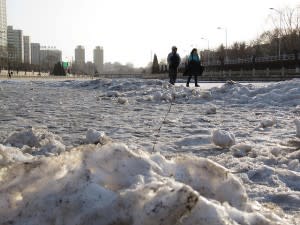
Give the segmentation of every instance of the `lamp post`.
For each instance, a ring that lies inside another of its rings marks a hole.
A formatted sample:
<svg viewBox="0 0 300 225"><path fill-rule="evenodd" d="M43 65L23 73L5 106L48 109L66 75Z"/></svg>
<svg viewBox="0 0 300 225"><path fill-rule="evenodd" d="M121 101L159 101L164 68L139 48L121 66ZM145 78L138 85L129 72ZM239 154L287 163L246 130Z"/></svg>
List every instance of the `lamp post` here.
<svg viewBox="0 0 300 225"><path fill-rule="evenodd" d="M39 58L39 70L38 74L40 77L41 73L41 69L40 56L40 49L39 52L39 56L38 54Z"/></svg>
<svg viewBox="0 0 300 225"><path fill-rule="evenodd" d="M226 42L225 49L225 59L227 62L227 28L225 27L218 27L216 28L221 30L222 29L226 30L225 31L225 44Z"/></svg>
<svg viewBox="0 0 300 225"><path fill-rule="evenodd" d="M201 37L202 40L206 40L207 42L207 47L208 51L207 56L207 62L209 66L209 40L203 37Z"/></svg>
<svg viewBox="0 0 300 225"><path fill-rule="evenodd" d="M209 49L209 40L203 37L201 37L202 40L206 40L207 41L208 51Z"/></svg>
<svg viewBox="0 0 300 225"><path fill-rule="evenodd" d="M281 52L281 32L282 16L282 12L274 8L269 8L270 10L274 10L276 12L280 15L279 33L278 38L279 39L278 42L278 56L280 60Z"/></svg>

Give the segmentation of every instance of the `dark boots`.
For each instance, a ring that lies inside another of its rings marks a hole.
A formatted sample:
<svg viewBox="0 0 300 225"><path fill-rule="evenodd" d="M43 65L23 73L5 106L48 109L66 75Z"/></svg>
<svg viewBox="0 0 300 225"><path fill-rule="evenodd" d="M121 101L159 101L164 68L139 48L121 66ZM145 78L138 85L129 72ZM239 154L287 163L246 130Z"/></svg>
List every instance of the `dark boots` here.
<svg viewBox="0 0 300 225"><path fill-rule="evenodd" d="M186 85L186 87L189 87L190 79L191 81L191 77L192 76L188 77ZM197 82L197 76L195 76L195 87L200 87Z"/></svg>
<svg viewBox="0 0 300 225"><path fill-rule="evenodd" d="M195 76L195 87L200 87L197 82L197 76Z"/></svg>
<svg viewBox="0 0 300 225"><path fill-rule="evenodd" d="M191 76L189 76L187 80L186 87L189 87L190 79L191 81Z"/></svg>

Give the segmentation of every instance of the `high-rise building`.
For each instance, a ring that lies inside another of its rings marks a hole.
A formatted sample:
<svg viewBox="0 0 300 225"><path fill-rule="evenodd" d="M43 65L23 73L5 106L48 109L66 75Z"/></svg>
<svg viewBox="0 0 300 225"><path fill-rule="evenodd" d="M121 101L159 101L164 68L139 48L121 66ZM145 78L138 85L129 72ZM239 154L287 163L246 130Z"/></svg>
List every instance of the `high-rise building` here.
<svg viewBox="0 0 300 225"><path fill-rule="evenodd" d="M38 43L31 43L31 64L36 65L40 65L40 44Z"/></svg>
<svg viewBox="0 0 300 225"><path fill-rule="evenodd" d="M90 75L94 75L95 71L95 67L93 63L89 61L87 62L86 62L85 66L85 70L84 70L86 74Z"/></svg>
<svg viewBox="0 0 300 225"><path fill-rule="evenodd" d="M0 0L0 62L5 61L5 60L7 56L7 23L6 6L6 0Z"/></svg>
<svg viewBox="0 0 300 225"><path fill-rule="evenodd" d="M85 63L85 50L83 46L80 45L76 47L75 52L75 64L80 65L84 65Z"/></svg>
<svg viewBox="0 0 300 225"><path fill-rule="evenodd" d="M61 51L54 48L41 47L40 54L40 64L42 68L48 70L52 70L55 64L62 61L62 53Z"/></svg>
<svg viewBox="0 0 300 225"><path fill-rule="evenodd" d="M97 46L94 50L93 54L93 58L95 67L97 73L99 73L103 72L103 63L104 59L103 54L103 48L99 46Z"/></svg>
<svg viewBox="0 0 300 225"><path fill-rule="evenodd" d="M8 26L7 29L7 42L8 56L11 63L23 63L24 61L24 48L23 35L23 31L21 30L14 30L12 26Z"/></svg>
<svg viewBox="0 0 300 225"><path fill-rule="evenodd" d="M32 64L31 63L31 46L30 37L28 36L23 36L24 48L24 63Z"/></svg>

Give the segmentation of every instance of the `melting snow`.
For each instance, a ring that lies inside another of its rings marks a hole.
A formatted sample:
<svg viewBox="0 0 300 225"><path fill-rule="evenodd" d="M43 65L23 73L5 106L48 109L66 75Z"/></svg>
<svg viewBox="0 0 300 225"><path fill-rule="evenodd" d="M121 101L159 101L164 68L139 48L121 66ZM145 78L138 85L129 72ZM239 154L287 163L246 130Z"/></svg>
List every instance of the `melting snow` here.
<svg viewBox="0 0 300 225"><path fill-rule="evenodd" d="M91 224L109 225L114 224L183 224L248 225L299 224L300 192L300 125L299 121L300 81L296 79L262 86L248 85L232 82L209 89L199 89L168 85L165 81L132 79L116 80L105 79L88 81L0 81L0 112L1 116L0 149L0 224Z"/></svg>

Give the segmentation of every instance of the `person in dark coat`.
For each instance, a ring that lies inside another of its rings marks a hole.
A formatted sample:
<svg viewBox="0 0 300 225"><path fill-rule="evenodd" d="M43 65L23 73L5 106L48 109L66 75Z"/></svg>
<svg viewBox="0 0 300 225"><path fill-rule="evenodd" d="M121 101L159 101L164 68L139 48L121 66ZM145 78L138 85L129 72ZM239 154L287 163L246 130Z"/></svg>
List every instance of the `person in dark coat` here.
<svg viewBox="0 0 300 225"><path fill-rule="evenodd" d="M181 60L179 54L178 55L176 46L173 46L172 48L172 52L168 54L167 63L168 61L169 68L169 72L170 84L174 85L176 81L177 77L177 69L179 65Z"/></svg>
<svg viewBox="0 0 300 225"><path fill-rule="evenodd" d="M198 82L196 81L198 81L197 77L202 75L203 69L203 68L201 65L200 57L199 56L196 48L193 48L188 58L187 67L184 75L187 75L188 77L187 81L186 86L189 87L190 79L191 81L192 76L194 76L195 83L195 87L199 87Z"/></svg>

